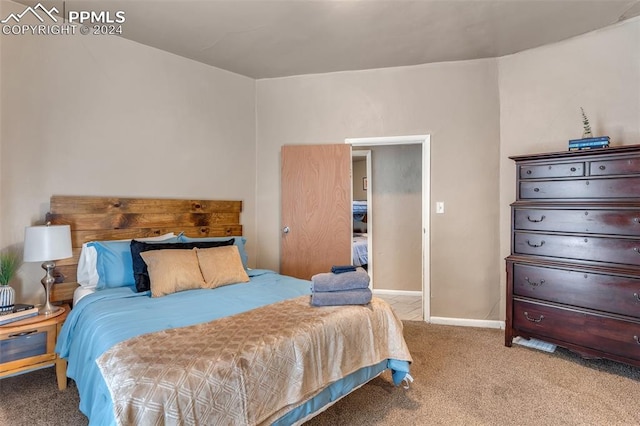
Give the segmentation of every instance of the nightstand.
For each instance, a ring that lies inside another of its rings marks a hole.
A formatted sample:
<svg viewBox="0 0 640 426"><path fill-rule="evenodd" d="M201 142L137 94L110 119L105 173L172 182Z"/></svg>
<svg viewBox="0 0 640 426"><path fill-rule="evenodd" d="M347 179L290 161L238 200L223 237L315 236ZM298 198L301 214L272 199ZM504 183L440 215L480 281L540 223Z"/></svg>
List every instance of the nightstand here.
<svg viewBox="0 0 640 426"><path fill-rule="evenodd" d="M41 368L55 365L58 388L63 391L67 387L66 369L66 361L58 357L54 350L60 330L70 310L70 305L63 305L64 312L58 315L46 317L42 315L21 320L0 327L0 378L18 373L26 372Z"/></svg>

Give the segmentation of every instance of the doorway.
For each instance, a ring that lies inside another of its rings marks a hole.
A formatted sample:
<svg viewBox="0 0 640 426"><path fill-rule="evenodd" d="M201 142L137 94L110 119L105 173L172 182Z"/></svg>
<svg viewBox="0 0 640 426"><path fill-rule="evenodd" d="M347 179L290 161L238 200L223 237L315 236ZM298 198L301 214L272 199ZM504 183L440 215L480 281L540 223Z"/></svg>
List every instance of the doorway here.
<svg viewBox="0 0 640 426"><path fill-rule="evenodd" d="M370 284L370 288L374 289L373 276L373 263L371 259L372 253L372 234L373 224L371 187L368 184L368 177L371 176L371 150L366 150L352 150L352 178L353 182L352 189L353 228L352 261L353 265L362 267L367 270L371 278Z"/></svg>
<svg viewBox="0 0 640 426"><path fill-rule="evenodd" d="M412 210L421 210L417 218L418 224L410 234L398 234L392 237L395 243L408 236L413 239L418 238L416 251L418 259L415 263L419 270L414 272L418 274L421 288L417 293L421 294L422 318L429 323L430 318L429 245L429 235L428 228L429 224L430 186L430 135L417 135L415 136L380 137L372 138L349 138L344 141L353 147L353 155L363 155L369 158L366 179L368 208L371 213L371 218L367 220L367 231L369 238L369 266L373 290L377 289L381 292L382 284L374 282L372 270L375 266L374 256L376 252L387 249L390 241L388 229L373 236L373 221L379 219L374 217L376 197L380 200L384 208L385 199L390 191L385 182L378 182L380 192L376 196L376 175L376 171L372 174L372 166L371 155L375 156L376 147L383 151L387 148L390 152L395 145L419 145L421 154L412 154L411 160L404 160L419 167L420 171L415 171L419 185L417 197L417 203ZM399 300L403 294L412 294L416 291L386 291L381 295L397 297ZM376 229L381 230L380 226L398 226L382 219L377 222ZM395 202L397 210L399 204L404 205L406 198L398 197ZM404 147L401 151L409 152L411 147ZM405 259L398 258L392 261L400 263ZM395 169L402 169L401 165L395 164ZM406 175L407 170L402 170L398 173ZM385 271L379 270L380 274Z"/></svg>

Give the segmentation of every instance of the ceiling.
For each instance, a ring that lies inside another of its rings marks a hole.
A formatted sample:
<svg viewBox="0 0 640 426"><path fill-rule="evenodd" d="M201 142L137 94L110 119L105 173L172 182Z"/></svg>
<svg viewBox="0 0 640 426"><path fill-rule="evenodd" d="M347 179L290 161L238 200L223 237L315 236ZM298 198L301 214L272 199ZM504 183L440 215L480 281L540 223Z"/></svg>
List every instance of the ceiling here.
<svg viewBox="0 0 640 426"><path fill-rule="evenodd" d="M257 79L305 74L402 66L439 62L498 57L566 39L640 15L640 0L331 0L194 0L66 0L64 10L124 11L126 20L122 25L122 37L210 65ZM62 12L62 1L42 1L45 6L57 6ZM34 6L35 1L20 1Z"/></svg>

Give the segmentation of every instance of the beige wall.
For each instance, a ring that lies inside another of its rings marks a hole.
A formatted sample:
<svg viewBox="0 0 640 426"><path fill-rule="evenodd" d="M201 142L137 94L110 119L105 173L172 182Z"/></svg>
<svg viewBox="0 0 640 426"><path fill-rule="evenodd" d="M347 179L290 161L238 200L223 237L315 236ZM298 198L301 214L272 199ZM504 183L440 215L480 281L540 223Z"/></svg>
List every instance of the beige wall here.
<svg viewBox="0 0 640 426"><path fill-rule="evenodd" d="M371 150L371 176L368 177L372 192L372 199L369 204L368 227L369 238L374 241L372 253L369 257L369 274L373 273L373 289L380 290L422 291L422 146L418 144L407 145L367 146L357 147L353 150ZM365 194L359 199L366 199L366 191L362 191L362 177L366 176L366 162L362 156L353 162L354 190Z"/></svg>
<svg viewBox="0 0 640 426"><path fill-rule="evenodd" d="M373 240L373 289L416 291L422 291L422 170L422 145L414 145L398 145L371 147L372 167L372 175L370 179L372 190L371 212L373 228L369 233Z"/></svg>
<svg viewBox="0 0 640 426"><path fill-rule="evenodd" d="M255 217L255 81L250 79L114 36L2 36L1 65L2 113L0 143L0 165L1 247L22 243L24 227L43 220L48 207L49 197L54 194L235 199L245 201L242 216L251 264L255 261L256 222ZM20 301L39 302L43 293L39 280L44 274L38 264L25 264L15 285ZM23 11L25 6L3 1L3 13Z"/></svg>
<svg viewBox="0 0 640 426"><path fill-rule="evenodd" d="M582 137L582 127L580 107L584 108L590 120L594 135L607 135L611 137L611 144L616 146L640 143L640 20L637 18L614 26L566 41L499 59L500 91L500 216L501 248L497 261L503 268L504 258L510 253L510 213L509 204L515 200L515 166L507 156L542 152L567 151L567 140ZM501 295L505 294L505 276L501 273ZM504 311L504 296L500 307Z"/></svg>
<svg viewBox="0 0 640 426"><path fill-rule="evenodd" d="M2 148L2 111L3 85L4 87L2 76L2 65L3 37L0 37L0 250L6 250L4 243L4 234L3 229L2 216L4 216L4 204L2 194L2 182L3 178L2 171L2 165L3 161ZM6 8L4 6L4 2L0 0L0 16L4 17Z"/></svg>
<svg viewBox="0 0 640 426"><path fill-rule="evenodd" d="M280 147L285 144L343 143L345 138L426 134L431 134L431 199L447 202L447 214L432 216L430 227L431 263L431 315L438 316L483 319L498 319L500 311L499 281L503 268L496 260L499 250L498 215L499 117L497 59L471 61L261 80L257 81L257 205L260 223L258 231L258 266L279 270L280 216Z"/></svg>
<svg viewBox="0 0 640 426"><path fill-rule="evenodd" d="M362 201L367 200L367 191L363 189L363 178L367 177L366 162L366 157L354 157L352 164L353 192L353 200L360 200Z"/></svg>
<svg viewBox="0 0 640 426"><path fill-rule="evenodd" d="M280 233L280 147L284 144L342 143L346 137L431 134L431 210L436 200L446 202L446 215L432 214L430 225L432 316L489 319L504 319L504 258L509 252L509 204L514 200L514 167L508 155L565 150L567 139L581 136L579 108L584 106L596 134L609 134L614 145L640 143L640 23L639 18L567 41L502 58L255 81L116 37L0 36L0 249L21 245L24 226L43 220L51 194L226 198L243 199L246 207L242 217L252 265L278 270ZM16 284L20 299L37 302L42 294L40 265L25 265ZM25 9L21 4L0 1L1 16Z"/></svg>

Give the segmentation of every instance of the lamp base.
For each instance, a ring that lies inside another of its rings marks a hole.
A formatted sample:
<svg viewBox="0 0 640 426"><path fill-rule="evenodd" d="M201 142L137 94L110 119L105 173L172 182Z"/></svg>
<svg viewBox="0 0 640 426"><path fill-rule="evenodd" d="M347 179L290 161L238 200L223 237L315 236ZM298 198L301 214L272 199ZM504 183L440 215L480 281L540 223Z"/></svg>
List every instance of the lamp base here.
<svg viewBox="0 0 640 426"><path fill-rule="evenodd" d="M44 315L46 316L51 315L55 313L61 309L60 307L52 305L48 303L39 308L39 312L38 310L39 315Z"/></svg>
<svg viewBox="0 0 640 426"><path fill-rule="evenodd" d="M52 273L55 268L55 262L51 261L42 263L42 267L46 272L45 276L41 281L41 282L45 289L45 303L39 310L39 315L51 315L61 309L60 308L51 304L49 298L50 300L50 293L51 287L55 281L55 279L52 274Z"/></svg>

